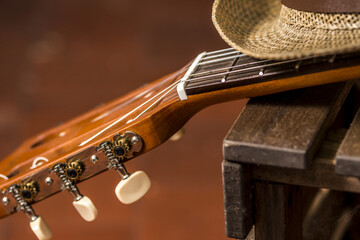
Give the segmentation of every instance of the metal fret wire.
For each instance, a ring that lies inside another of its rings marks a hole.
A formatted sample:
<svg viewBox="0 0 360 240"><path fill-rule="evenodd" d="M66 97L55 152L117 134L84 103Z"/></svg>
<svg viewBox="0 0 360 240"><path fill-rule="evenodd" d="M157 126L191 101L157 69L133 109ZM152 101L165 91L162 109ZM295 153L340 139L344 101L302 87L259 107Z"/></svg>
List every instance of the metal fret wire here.
<svg viewBox="0 0 360 240"><path fill-rule="evenodd" d="M300 61L315 58L314 56L309 56L311 57L307 57L296 59L287 60L263 65L246 68L241 69L233 71L230 73L234 73L247 72L245 71L260 69L268 67L281 66L279 65ZM261 63L265 63L273 61L271 60L259 60L259 61L247 63L248 64L244 64L218 69L216 69L215 72L228 70L232 68L240 68L240 67L252 64ZM220 73L216 74L211 74L203 76L185 80L186 82L190 82L204 79L214 77L221 76L225 73ZM238 57L236 56L232 56L234 57L229 57L217 59L216 61L218 62L226 60L228 60ZM189 75L189 77L207 74L208 73L212 73L215 71L208 71L208 72L193 74ZM202 62L197 65L208 63L214 63L214 59L213 61ZM316 57L327 56L325 55L318 55L320 56L316 56ZM246 55L241 55L244 56L248 56Z"/></svg>
<svg viewBox="0 0 360 240"><path fill-rule="evenodd" d="M214 73L223 71L227 71L231 69L241 68L242 67L255 64L262 63L266 63L274 61L272 60L258 60L260 61L255 61L242 64L236 65L232 67L228 67L220 68L217 69L204 72L196 73L189 75L189 77L203 75L205 75L209 73ZM242 59L241 57L238 59Z"/></svg>
<svg viewBox="0 0 360 240"><path fill-rule="evenodd" d="M231 72L233 69L233 68L239 59L240 58L240 54L238 52L237 56L239 57L237 57L233 60L232 61L231 66L230 64L230 69L226 71L225 75L222 77L221 82L225 82L229 76Z"/></svg>
<svg viewBox="0 0 360 240"><path fill-rule="evenodd" d="M292 59L294 60L290 60L268 64L257 66L245 68L233 71L230 72L232 73L236 73L245 72L251 70L261 69L263 68L277 66L288 63L299 61L299 59ZM194 78L186 80L184 81L188 82L200 80L213 77L221 76L225 73L220 73L218 74L214 74L201 77ZM234 68L237 66L233 66L226 69Z"/></svg>

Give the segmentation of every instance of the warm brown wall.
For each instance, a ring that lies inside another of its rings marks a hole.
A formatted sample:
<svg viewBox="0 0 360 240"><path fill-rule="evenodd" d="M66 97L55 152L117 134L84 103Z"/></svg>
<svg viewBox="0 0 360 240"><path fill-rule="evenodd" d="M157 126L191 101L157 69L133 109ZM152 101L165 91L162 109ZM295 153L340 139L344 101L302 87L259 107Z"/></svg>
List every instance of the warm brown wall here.
<svg viewBox="0 0 360 240"><path fill-rule="evenodd" d="M100 103L120 96L139 86L180 68L198 53L205 50L216 50L226 46L217 34L211 22L211 10L212 0L168 0L140 1L128 0L84 1L15 1L0 1L0 157L4 157L24 139L84 112ZM34 206L36 211L45 218L54 231L54 239L150 239L205 239L212 240L225 239L221 177L221 142L244 102L237 102L214 106L198 114L187 126L187 133L181 141L174 143L170 142L128 164L130 171L141 169L147 172L152 179L153 187L143 200L130 206L121 205L112 192L120 178L112 170L79 185L81 191L93 199L99 210L99 218L93 223L83 222L73 209L70 195L64 192ZM27 219L23 213L18 213L0 221L0 239L35 239L29 228Z"/></svg>

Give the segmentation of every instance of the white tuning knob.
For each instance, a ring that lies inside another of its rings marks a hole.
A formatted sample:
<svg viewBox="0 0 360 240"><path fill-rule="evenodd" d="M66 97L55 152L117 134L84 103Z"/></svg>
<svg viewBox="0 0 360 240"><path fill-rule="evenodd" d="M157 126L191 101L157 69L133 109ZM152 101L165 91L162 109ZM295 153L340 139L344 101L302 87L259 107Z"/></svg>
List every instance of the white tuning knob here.
<svg viewBox="0 0 360 240"><path fill-rule="evenodd" d="M145 172L141 171L138 171L121 180L119 184L117 186L115 190L115 193L118 198L122 203L126 204L130 204L138 200L146 194L149 189L151 185L151 182L149 178Z"/></svg>
<svg viewBox="0 0 360 240"><path fill-rule="evenodd" d="M51 239L52 235L52 231L42 217L39 216L34 220L30 222L30 226L32 230L38 238L40 240L46 240Z"/></svg>
<svg viewBox="0 0 360 240"><path fill-rule="evenodd" d="M83 196L81 199L73 201L73 205L78 212L84 220L88 221L92 221L95 220L98 214L98 210L97 209L91 200L87 196Z"/></svg>

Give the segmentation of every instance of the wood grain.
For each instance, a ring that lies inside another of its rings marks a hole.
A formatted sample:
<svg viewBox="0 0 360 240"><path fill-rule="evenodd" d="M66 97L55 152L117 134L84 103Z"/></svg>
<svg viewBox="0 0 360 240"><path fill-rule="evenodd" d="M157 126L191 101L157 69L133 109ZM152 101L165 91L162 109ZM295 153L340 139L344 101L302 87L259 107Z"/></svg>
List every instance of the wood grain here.
<svg viewBox="0 0 360 240"><path fill-rule="evenodd" d="M360 193L360 180L356 177L344 176L338 175L335 171L335 158L336 152L342 141L347 130L341 129L335 129L330 131L325 139L323 144L310 167L307 170L279 168L267 166L261 166L253 167L252 175L254 179L297 185L320 188L327 188L335 190L350 192Z"/></svg>
<svg viewBox="0 0 360 240"><path fill-rule="evenodd" d="M1 41L0 70L0 154L2 159L26 139L86 112L102 103L114 99L181 67L200 51L221 49L227 46L213 28L209 14L213 0L189 1L105 1L60 1L56 2L19 0L15 2L5 1L0 2L0 37ZM144 239L151 240L167 239L180 240L191 238L212 240L225 239L221 177L221 146L223 137L243 105L241 101L210 108L198 115L186 126L187 133L179 142L171 142L127 164L128 171L143 170L149 174L153 183L150 192L137 204L126 206L118 202L112 191L121 178L112 170L79 184L80 191L91 198L99 210L99 218L91 223L83 221L72 207L72 199L67 192L62 192L34 205L35 211L46 219L54 233L53 240L71 239L106 240L122 238L130 240ZM14 240L21 239L37 239L30 230L27 217L21 212L0 220L0 239ZM195 148L197 142L205 133L207 137ZM182 175L184 165L187 170L185 179ZM207 171L201 171L206 163ZM187 156L187 152L192 152L191 157ZM213 129L210 134L206 129ZM216 116L220 110L222 115Z"/></svg>
<svg viewBox="0 0 360 240"><path fill-rule="evenodd" d="M344 140L341 145L337 153L336 158L336 172L340 174L349 176L360 177L360 111L358 111L350 126L349 130L348 130Z"/></svg>
<svg viewBox="0 0 360 240"><path fill-rule="evenodd" d="M229 162L225 160L222 164L223 168L224 203L225 209L225 219L226 235L231 238L240 239L246 239L246 238L252 227L254 222L252 202L252 194L251 171L250 166L247 165Z"/></svg>
<svg viewBox="0 0 360 240"><path fill-rule="evenodd" d="M313 157L319 146L319 144L330 125L334 120L353 83L348 82L310 88L284 93L252 99L250 101L240 116L233 129L226 138L224 144L224 153L225 159L232 161L282 167L305 169Z"/></svg>
<svg viewBox="0 0 360 240"><path fill-rule="evenodd" d="M286 240L290 239L294 240L298 240L302 239L302 218L301 189L296 186L259 181L254 183L255 193L254 199L255 209L255 240Z"/></svg>
<svg viewBox="0 0 360 240"><path fill-rule="evenodd" d="M206 93L189 96L188 100L180 102L176 90L176 84L186 71L185 67L176 72L134 91L55 128L49 130L24 142L18 149L0 163L1 172L9 177L9 180L0 179L0 187L4 192L11 184L18 184L25 179L30 178L39 171L49 171L57 162L65 162L68 158L85 150L90 147L97 146L104 141L110 141L113 136L129 131L137 133L143 139L144 147L135 157L147 152L163 143L181 128L195 114L206 107L215 104L248 97L260 96L304 87L353 79L360 76L360 71L356 71L360 66L351 67L276 80L269 82L259 83ZM328 109L328 113L334 116L341 105L342 95L346 95L353 82L347 81L338 86L333 85L329 88L335 88L335 92L340 100L334 102L334 111ZM31 169L32 161L38 157L45 157L50 161L35 169ZM307 162L303 161L292 165L304 168ZM319 137L326 128L327 123L319 131ZM13 208L6 210L9 215L14 212Z"/></svg>

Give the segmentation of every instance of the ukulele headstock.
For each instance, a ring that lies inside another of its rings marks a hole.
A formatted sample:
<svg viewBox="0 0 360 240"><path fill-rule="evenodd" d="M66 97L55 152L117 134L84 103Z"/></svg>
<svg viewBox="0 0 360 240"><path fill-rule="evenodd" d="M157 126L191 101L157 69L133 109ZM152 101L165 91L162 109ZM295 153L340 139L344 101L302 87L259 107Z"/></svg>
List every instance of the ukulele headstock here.
<svg viewBox="0 0 360 240"><path fill-rule="evenodd" d="M179 80L183 75L185 70L183 69L175 73L143 87L119 99L91 111L84 115L26 141L14 152L0 163L0 217L4 217L18 211L22 211L29 217L30 226L39 239L50 239L51 231L42 217L36 214L32 206L33 204L61 191L68 191L73 197L73 205L83 219L87 221L93 221L97 216L98 212L93 202L86 196L81 193L77 184L108 169L114 169L121 175L121 179L115 190L115 194L120 201L125 204L133 203L145 195L151 185L149 177L141 170L130 174L124 163L137 156L159 145L176 132L176 128L167 132L155 132L156 125L165 123L171 113L167 109L177 102L176 86ZM184 122L178 123L179 129Z"/></svg>

